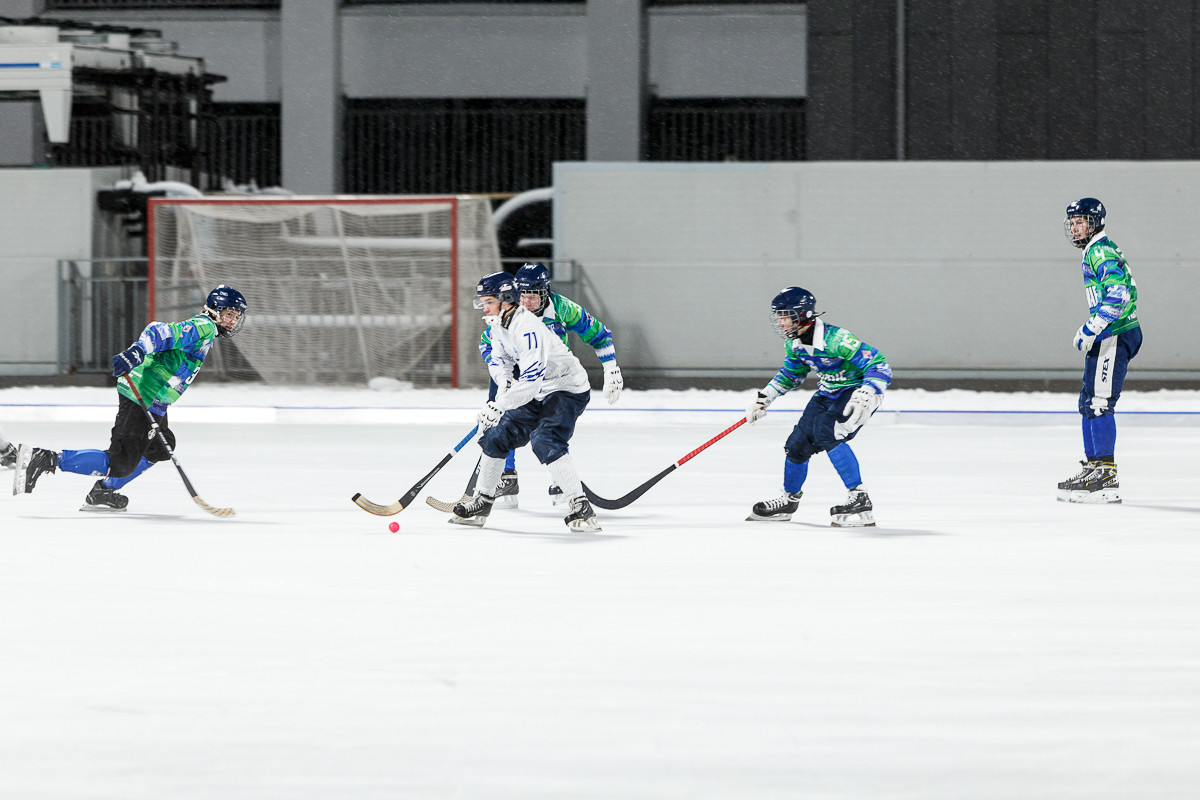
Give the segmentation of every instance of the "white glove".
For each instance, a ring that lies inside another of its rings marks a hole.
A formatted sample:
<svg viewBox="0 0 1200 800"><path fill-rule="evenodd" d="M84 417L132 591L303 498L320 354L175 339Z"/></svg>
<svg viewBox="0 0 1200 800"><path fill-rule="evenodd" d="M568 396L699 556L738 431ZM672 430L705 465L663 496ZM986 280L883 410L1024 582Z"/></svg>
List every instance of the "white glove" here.
<svg viewBox="0 0 1200 800"><path fill-rule="evenodd" d="M847 415L843 423L850 428L857 428L863 425L882 402L882 395L878 393L869 385L863 385L854 390L845 408Z"/></svg>
<svg viewBox="0 0 1200 800"><path fill-rule="evenodd" d="M477 421L481 432L488 430L498 424L504 412L494 401L490 401L482 407L477 416Z"/></svg>
<svg viewBox="0 0 1200 800"><path fill-rule="evenodd" d="M605 398L610 405L615 404L623 388L623 379L620 370L615 361L609 361L604 363L604 382L602 391Z"/></svg>
<svg viewBox="0 0 1200 800"><path fill-rule="evenodd" d="M1075 335L1073 343L1075 348L1080 351L1085 352L1089 350L1096 338L1103 329L1103 327L1098 330L1093 330L1093 319L1090 319L1082 325Z"/></svg>
<svg viewBox="0 0 1200 800"><path fill-rule="evenodd" d="M746 414L746 419L749 424L753 424L757 421L765 416L767 407L780 395L772 386L769 385L762 390L758 390L754 401L747 407Z"/></svg>

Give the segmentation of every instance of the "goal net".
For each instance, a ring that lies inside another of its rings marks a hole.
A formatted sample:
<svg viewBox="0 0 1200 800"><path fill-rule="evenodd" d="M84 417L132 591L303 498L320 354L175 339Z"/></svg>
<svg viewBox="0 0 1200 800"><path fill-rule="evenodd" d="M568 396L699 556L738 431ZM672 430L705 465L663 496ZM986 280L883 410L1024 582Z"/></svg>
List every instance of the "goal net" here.
<svg viewBox="0 0 1200 800"><path fill-rule="evenodd" d="M150 318L175 322L197 313L211 288L226 283L246 296L250 312L238 337L213 348L210 368L232 379L260 380L272 384L364 384L380 377L426 386L466 386L486 384L487 373L477 348L481 324L471 302L478 277L501 269L489 201L482 197L374 197L151 199L149 208Z"/></svg>

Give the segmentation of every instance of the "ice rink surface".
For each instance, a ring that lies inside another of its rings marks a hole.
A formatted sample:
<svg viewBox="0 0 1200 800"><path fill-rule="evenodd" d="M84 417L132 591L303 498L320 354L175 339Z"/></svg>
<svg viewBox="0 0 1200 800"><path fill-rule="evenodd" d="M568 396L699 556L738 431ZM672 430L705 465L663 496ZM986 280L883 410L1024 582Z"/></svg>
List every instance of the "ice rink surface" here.
<svg viewBox="0 0 1200 800"><path fill-rule="evenodd" d="M352 493L391 503L430 469L472 426L478 392L273 392L198 385L171 414L181 463L206 502L238 509L234 520L211 518L190 500L169 461L129 485L130 512L100 516L76 511L92 480L71 474L45 475L31 496L0 495L0 797L24 800L248 798L805 798L974 800L1196 798L1200 788L1200 394L1126 393L1117 438L1123 505L1098 507L1057 503L1054 484L1077 471L1081 434L1072 396L896 392L854 443L879 524L873 529L830 529L827 509L846 495L825 455L815 458L799 513L791 523L744 522L751 503L779 494L784 440L809 392L783 398L761 424L741 428L676 471L627 510L600 512L602 534L570 534L546 496L548 474L527 449L518 453L521 508L494 512L486 529L461 528L420 502L391 519L370 516L350 503ZM747 399L741 392L627 392L612 410L598 396L580 422L571 450L587 484L606 497L622 495L737 420ZM115 408L112 389L0 391L0 421L10 439L56 448L104 447ZM447 501L459 495L479 451L472 444L427 487Z"/></svg>

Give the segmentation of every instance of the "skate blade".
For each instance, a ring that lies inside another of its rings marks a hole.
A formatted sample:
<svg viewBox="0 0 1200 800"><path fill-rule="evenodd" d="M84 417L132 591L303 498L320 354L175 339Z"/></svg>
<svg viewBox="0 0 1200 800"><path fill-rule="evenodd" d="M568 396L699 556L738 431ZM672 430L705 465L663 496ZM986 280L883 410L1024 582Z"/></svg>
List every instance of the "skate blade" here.
<svg viewBox="0 0 1200 800"><path fill-rule="evenodd" d="M832 515L831 522L831 527L876 527L872 512L863 512L858 514L842 514Z"/></svg>
<svg viewBox="0 0 1200 800"><path fill-rule="evenodd" d="M1120 504L1122 500L1117 489L1108 489L1100 491L1090 492L1079 490L1060 490L1057 500L1064 502L1082 504Z"/></svg>
<svg viewBox="0 0 1200 800"><path fill-rule="evenodd" d="M495 498L493 505L493 510L498 509L514 509L518 508L518 495L502 495Z"/></svg>
<svg viewBox="0 0 1200 800"><path fill-rule="evenodd" d="M487 517L474 517L464 518L456 516L451 516L448 521L450 523L465 526L482 528L487 520Z"/></svg>
<svg viewBox="0 0 1200 800"><path fill-rule="evenodd" d="M787 514L766 516L760 516L751 512L745 521L787 522L791 520L791 514Z"/></svg>
<svg viewBox="0 0 1200 800"><path fill-rule="evenodd" d="M31 458L31 449L28 445L20 444L18 447L17 458L14 464L13 495L15 496L26 492L26 483L25 479L28 465Z"/></svg>
<svg viewBox="0 0 1200 800"><path fill-rule="evenodd" d="M126 512L127 508L114 508L107 506L99 505L93 506L86 503L79 508L80 512L99 513L122 513Z"/></svg>
<svg viewBox="0 0 1200 800"><path fill-rule="evenodd" d="M571 531L578 532L599 532L603 530L595 519L589 520L576 520L566 524Z"/></svg>

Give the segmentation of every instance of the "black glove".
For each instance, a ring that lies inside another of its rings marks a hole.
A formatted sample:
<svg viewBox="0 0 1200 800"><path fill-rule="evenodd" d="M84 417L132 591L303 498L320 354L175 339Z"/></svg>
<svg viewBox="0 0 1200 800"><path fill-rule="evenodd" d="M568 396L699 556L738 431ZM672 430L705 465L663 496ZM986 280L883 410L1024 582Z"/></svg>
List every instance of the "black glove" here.
<svg viewBox="0 0 1200 800"><path fill-rule="evenodd" d="M135 343L131 346L122 352L112 356L113 376L117 377L123 374L129 373L134 368L143 362L145 358L145 351L140 345Z"/></svg>

